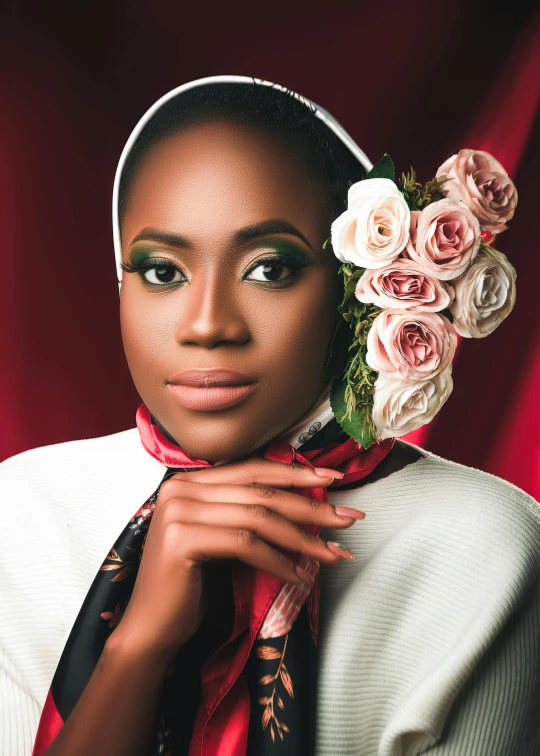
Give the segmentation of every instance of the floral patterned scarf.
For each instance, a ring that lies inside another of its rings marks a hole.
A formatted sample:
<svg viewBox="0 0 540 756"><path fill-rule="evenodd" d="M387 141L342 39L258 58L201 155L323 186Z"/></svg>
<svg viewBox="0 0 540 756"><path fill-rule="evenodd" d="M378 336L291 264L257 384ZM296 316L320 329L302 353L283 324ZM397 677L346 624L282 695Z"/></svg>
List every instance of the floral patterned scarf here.
<svg viewBox="0 0 540 756"><path fill-rule="evenodd" d="M196 633L180 650L170 667L161 694L159 711L147 756L306 756L314 751L319 593L319 561L288 552L289 556L315 579L314 586L289 584L237 560L212 560L206 564L211 593L210 610ZM42 756L59 733L91 677L107 639L118 624L130 598L161 483L177 471L195 470L210 466L208 462L191 458L184 450L167 439L144 404L137 409L136 423L145 450L169 468L157 489L132 516L105 559L92 584L68 638L48 692L35 741L33 756ZM338 469L345 477L332 483L332 488L348 485L368 475L389 453L394 443L393 437L364 450L332 420L324 425L314 423L302 437L298 448L278 437L261 450L265 459ZM301 489L303 495L326 501L326 488ZM305 530L317 534L321 528L306 525Z"/></svg>

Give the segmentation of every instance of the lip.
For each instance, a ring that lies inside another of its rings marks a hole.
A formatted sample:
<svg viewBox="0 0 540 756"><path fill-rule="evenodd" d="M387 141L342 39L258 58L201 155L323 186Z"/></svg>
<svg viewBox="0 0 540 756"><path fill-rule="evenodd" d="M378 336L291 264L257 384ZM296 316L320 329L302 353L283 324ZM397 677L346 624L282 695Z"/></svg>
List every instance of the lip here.
<svg viewBox="0 0 540 756"><path fill-rule="evenodd" d="M177 401L187 409L203 411L221 410L237 405L255 390L258 382L251 376L233 370L213 368L215 369L191 369L172 376L168 383L171 392Z"/></svg>
<svg viewBox="0 0 540 756"><path fill-rule="evenodd" d="M168 383L186 386L191 386L201 388L247 385L256 383L256 379L249 375L233 370L221 368L203 368L199 369L190 369L176 374L169 379Z"/></svg>

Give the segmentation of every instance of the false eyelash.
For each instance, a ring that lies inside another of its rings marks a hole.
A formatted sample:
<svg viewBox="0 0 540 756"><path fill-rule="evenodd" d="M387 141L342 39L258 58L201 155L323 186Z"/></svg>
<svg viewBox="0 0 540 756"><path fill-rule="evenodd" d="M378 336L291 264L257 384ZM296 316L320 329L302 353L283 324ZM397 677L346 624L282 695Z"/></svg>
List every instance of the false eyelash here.
<svg viewBox="0 0 540 756"><path fill-rule="evenodd" d="M148 281L145 277L145 273L150 270L160 267L166 267L171 268L180 273L185 277L185 272L171 261L158 258L146 258L135 264L128 262L121 262L120 268L127 273L138 273L144 284L149 287L158 287L165 290L168 287L175 287L181 284L185 283L185 281L172 282L160 284L154 284Z"/></svg>
<svg viewBox="0 0 540 756"><path fill-rule="evenodd" d="M247 275L261 265L268 264L274 264L289 268L291 273L284 279L273 281L259 281L258 283L279 288L291 283L299 277L300 271L303 267L307 267L309 263L303 264L297 260L293 260L286 256L282 255L257 260L243 275Z"/></svg>
<svg viewBox="0 0 540 756"><path fill-rule="evenodd" d="M120 264L120 267L122 271L129 273L138 271L139 267L130 263L126 263L122 261Z"/></svg>
<svg viewBox="0 0 540 756"><path fill-rule="evenodd" d="M263 281L257 282L276 287L283 286L298 278L300 270L310 264L308 263L304 264L285 255L275 255L270 257L259 259L246 271L244 275L248 274L261 265L268 264L274 264L289 268L291 271L287 278L275 281ZM120 268L127 273L139 273L144 280L144 272L160 266L166 266L171 267L185 275L182 270L170 261L157 258L147 258L137 263L135 263L121 261ZM168 284L148 284L162 288Z"/></svg>
<svg viewBox="0 0 540 756"><path fill-rule="evenodd" d="M156 258L147 258L136 264L128 262L121 262L120 267L125 272L137 272L157 267L160 265L173 267L179 270L181 270L170 261Z"/></svg>
<svg viewBox="0 0 540 756"><path fill-rule="evenodd" d="M246 273L250 272L261 265L268 264L272 264L281 265L290 268L295 271L307 266L285 255L278 255L259 259L253 263L251 267L246 272Z"/></svg>
<svg viewBox="0 0 540 756"><path fill-rule="evenodd" d="M148 269L164 265L176 267L172 262L155 258L148 258L136 264L122 261L120 265L122 271L130 273ZM290 268L295 271L306 266L285 256L274 256L272 257L264 258L257 260L247 272L249 272L259 266L265 264L273 263L282 265Z"/></svg>

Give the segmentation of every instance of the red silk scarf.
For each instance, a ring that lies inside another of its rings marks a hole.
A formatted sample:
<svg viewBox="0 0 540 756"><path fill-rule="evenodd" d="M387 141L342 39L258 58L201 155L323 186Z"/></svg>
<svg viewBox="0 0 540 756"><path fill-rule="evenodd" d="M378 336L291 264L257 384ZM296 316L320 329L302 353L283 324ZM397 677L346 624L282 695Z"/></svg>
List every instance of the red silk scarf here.
<svg viewBox="0 0 540 756"><path fill-rule="evenodd" d="M316 654L320 594L319 561L295 553L283 552L313 576L314 586L289 584L237 560L228 560L230 597L228 610L225 603L180 651L164 685L154 733L147 756L251 756L311 754L313 750ZM138 509L108 554L85 599L62 654L42 711L32 756L42 756L55 739L81 695L99 659L108 636L120 620L133 589L139 563L160 488ZM336 479L330 488L338 488L364 478L385 458L395 444L392 437L365 449L342 432L334 420L335 438L322 447L299 451L278 438L259 451L265 459L335 469L344 473L343 479ZM212 466L204 460L195 459L163 435L144 403L137 409L136 422L144 449L168 468L162 481L179 470L195 470ZM211 625L225 618L228 611L228 625L217 646L210 643ZM299 493L326 502L326 487L299 489ZM305 525L303 529L318 535L320 527Z"/></svg>

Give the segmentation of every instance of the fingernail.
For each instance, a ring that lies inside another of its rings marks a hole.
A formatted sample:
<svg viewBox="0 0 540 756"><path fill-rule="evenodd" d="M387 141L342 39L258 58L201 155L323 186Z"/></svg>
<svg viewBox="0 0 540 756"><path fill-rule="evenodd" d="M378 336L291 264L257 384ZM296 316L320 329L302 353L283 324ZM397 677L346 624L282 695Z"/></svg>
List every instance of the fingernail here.
<svg viewBox="0 0 540 756"><path fill-rule="evenodd" d="M354 560L352 553L343 546L337 542L327 541L327 546L330 551L338 556L343 557L349 560Z"/></svg>
<svg viewBox="0 0 540 756"><path fill-rule="evenodd" d="M365 513L358 510L351 508L335 506L335 513L339 516L343 518L359 520L365 518Z"/></svg>
<svg viewBox="0 0 540 756"><path fill-rule="evenodd" d="M313 586L315 581L308 572L301 567L297 565L296 567L296 571L297 573L308 585Z"/></svg>
<svg viewBox="0 0 540 756"><path fill-rule="evenodd" d="M322 477L329 477L342 479L344 477L344 473L332 469L324 468L314 468L314 472L318 475Z"/></svg>

